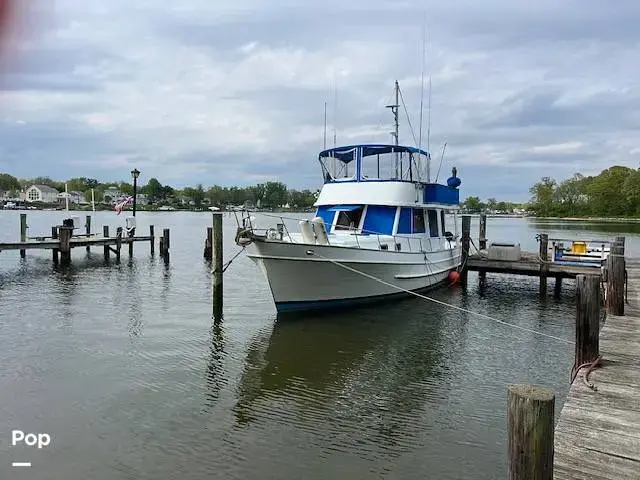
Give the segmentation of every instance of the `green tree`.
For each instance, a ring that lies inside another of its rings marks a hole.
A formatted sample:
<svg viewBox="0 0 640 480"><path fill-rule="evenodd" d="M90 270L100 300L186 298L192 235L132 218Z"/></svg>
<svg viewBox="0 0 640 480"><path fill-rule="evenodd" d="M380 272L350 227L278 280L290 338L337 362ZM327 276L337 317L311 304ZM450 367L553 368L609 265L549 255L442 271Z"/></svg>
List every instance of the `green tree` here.
<svg viewBox="0 0 640 480"><path fill-rule="evenodd" d="M544 177L530 188L531 200L531 209L539 216L549 216L553 213L554 201L554 191L557 183L549 177Z"/></svg>
<svg viewBox="0 0 640 480"><path fill-rule="evenodd" d="M475 196L469 196L463 203L465 209L472 213L479 212L483 210L484 206L479 197Z"/></svg>
<svg viewBox="0 0 640 480"><path fill-rule="evenodd" d="M630 207L626 196L623 187L628 177L634 173L634 170L627 167L618 166L614 166L603 171L590 182L587 188L594 215L603 216L621 216L629 213Z"/></svg>
<svg viewBox="0 0 640 480"><path fill-rule="evenodd" d="M287 187L283 183L279 182L266 182L264 186L265 193L264 194L264 206L273 207L279 207L283 205L287 202Z"/></svg>
<svg viewBox="0 0 640 480"><path fill-rule="evenodd" d="M640 170L635 170L629 174L623 185L623 190L628 206L628 213L634 215L638 215L640 212Z"/></svg>
<svg viewBox="0 0 640 480"><path fill-rule="evenodd" d="M17 178L5 173L0 173L0 191L13 192L20 189L21 187L20 183Z"/></svg>
<svg viewBox="0 0 640 480"><path fill-rule="evenodd" d="M150 179L145 186L141 189L142 193L146 194L150 202L155 202L165 198L162 184L154 177Z"/></svg>
<svg viewBox="0 0 640 480"><path fill-rule="evenodd" d="M127 182L121 182L118 187L121 192L125 195L129 195L129 196L133 195L133 185ZM140 193L141 189L137 189Z"/></svg>

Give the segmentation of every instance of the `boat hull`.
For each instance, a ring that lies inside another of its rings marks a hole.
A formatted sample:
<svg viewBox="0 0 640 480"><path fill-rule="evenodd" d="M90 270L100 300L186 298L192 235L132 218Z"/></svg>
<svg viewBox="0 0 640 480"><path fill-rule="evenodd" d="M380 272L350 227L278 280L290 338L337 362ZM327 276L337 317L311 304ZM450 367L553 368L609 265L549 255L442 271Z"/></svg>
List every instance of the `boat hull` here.
<svg viewBox="0 0 640 480"><path fill-rule="evenodd" d="M248 254L259 266L267 279L278 312L283 312L337 308L364 304L408 295L407 291L419 291L432 288L446 281L450 272L458 267L460 260L460 247L433 252L409 252L381 251L334 246L314 245L281 242L257 241L248 246Z"/></svg>

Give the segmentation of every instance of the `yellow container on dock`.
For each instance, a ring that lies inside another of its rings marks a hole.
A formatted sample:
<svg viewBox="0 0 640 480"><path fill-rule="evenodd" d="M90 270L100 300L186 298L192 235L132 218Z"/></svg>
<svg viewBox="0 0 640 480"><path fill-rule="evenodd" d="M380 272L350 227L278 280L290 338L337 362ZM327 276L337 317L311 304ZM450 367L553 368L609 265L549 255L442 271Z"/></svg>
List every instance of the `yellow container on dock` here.
<svg viewBox="0 0 640 480"><path fill-rule="evenodd" d="M572 253L575 254L583 254L587 253L587 246L586 242L577 241L573 241L575 242L572 242Z"/></svg>

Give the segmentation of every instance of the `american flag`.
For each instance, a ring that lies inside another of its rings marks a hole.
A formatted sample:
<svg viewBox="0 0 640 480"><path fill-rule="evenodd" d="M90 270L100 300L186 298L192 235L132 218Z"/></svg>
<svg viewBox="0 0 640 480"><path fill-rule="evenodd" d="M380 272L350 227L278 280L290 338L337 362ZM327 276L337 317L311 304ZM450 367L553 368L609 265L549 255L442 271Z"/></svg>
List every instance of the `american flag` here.
<svg viewBox="0 0 640 480"><path fill-rule="evenodd" d="M133 198L132 196L128 196L123 200L115 205L115 208L114 208L118 215L119 215L124 208L128 205L133 203Z"/></svg>

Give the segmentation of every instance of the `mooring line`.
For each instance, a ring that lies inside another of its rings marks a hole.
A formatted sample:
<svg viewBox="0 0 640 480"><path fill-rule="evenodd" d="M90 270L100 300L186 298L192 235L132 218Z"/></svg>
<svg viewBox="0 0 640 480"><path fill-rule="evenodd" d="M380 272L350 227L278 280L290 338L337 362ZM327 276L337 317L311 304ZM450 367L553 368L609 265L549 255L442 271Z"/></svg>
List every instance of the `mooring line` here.
<svg viewBox="0 0 640 480"><path fill-rule="evenodd" d="M568 340L559 337L534 330L497 319L488 315L476 312L444 302L404 288L386 281L377 277L321 255L312 250L307 250L306 254L316 256L332 263L340 267L378 282L385 285L414 296L463 312L483 318L507 326L524 331L549 338L567 344L576 344L572 341Z"/></svg>

